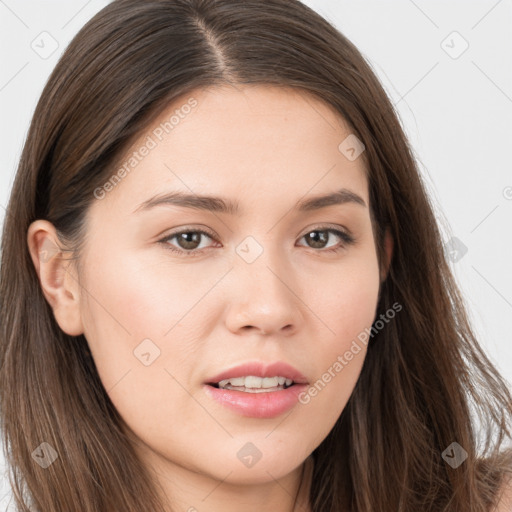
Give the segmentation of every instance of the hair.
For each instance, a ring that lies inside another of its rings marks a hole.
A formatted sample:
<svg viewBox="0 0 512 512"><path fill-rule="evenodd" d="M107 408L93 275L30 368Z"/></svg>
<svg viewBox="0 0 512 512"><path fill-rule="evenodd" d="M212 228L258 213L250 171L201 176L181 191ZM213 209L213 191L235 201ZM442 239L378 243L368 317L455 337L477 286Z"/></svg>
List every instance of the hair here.
<svg viewBox="0 0 512 512"><path fill-rule="evenodd" d="M364 158L378 260L384 262L384 232L389 229L394 241L393 255L386 279L381 284L376 319L396 302L404 306L399 315L371 337L361 373L350 399L330 433L312 453L315 461L310 498L313 512L412 511L484 512L496 504L498 490L511 470L510 450L504 448L511 437L512 399L505 381L481 349L467 317L466 306L447 262L433 208L397 113L368 63L356 47L329 22L297 0L114 0L81 29L62 55L45 86L33 116L14 181L3 228L0 279L0 407L4 449L17 511L88 512L166 510L158 485L134 451L123 422L102 385L85 336L69 336L60 329L43 294L27 245L27 229L38 218L53 223L63 246L69 247L77 266L86 237L85 215L95 198L94 190L108 180L127 148L171 102L200 88L247 84L294 88L322 100L341 116L365 146ZM30 455L43 441L53 446L60 458L44 470ZM469 454L456 470L444 461L441 453L455 441Z"/></svg>

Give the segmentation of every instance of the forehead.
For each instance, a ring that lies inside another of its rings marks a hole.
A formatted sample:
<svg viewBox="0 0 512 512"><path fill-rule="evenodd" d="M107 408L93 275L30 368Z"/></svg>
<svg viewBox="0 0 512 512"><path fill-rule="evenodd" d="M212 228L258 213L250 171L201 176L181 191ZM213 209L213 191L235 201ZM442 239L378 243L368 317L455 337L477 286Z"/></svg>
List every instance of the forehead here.
<svg viewBox="0 0 512 512"><path fill-rule="evenodd" d="M293 197L295 202L305 195L329 192L345 187L352 189L368 203L366 175L363 158L348 159L339 147L351 134L351 128L334 109L316 97L297 89L259 85L234 86L225 86L197 89L174 100L144 131L120 159L114 172L124 167L123 178L109 193L108 201L119 201L132 205L157 194L173 190L225 196L249 203L264 194L272 201L284 202L287 196Z"/></svg>

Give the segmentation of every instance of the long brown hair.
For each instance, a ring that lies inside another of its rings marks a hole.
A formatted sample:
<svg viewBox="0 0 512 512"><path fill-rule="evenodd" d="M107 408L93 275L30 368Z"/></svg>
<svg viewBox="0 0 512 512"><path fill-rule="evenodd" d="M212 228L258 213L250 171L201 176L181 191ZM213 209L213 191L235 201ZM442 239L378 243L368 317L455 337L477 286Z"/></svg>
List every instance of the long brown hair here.
<svg viewBox="0 0 512 512"><path fill-rule="evenodd" d="M404 310L371 338L362 372L350 399L331 432L313 453L315 464L310 498L313 512L358 511L422 511L488 512L511 463L504 449L511 436L512 400L507 385L479 346L466 315L465 306L445 258L440 232L410 147L390 101L365 58L334 26L297 0L114 0L82 28L59 60L39 100L22 153L5 218L0 279L0 412L10 478L18 510L49 512L165 511L157 486L123 433L123 422L102 385L84 335L73 337L61 331L41 290L26 242L27 229L35 219L46 219L54 225L77 265L85 238L84 217L95 196L94 190L104 184L129 145L172 100L199 88L225 84L259 84L298 88L323 100L339 113L366 147L364 154L379 262L384 262L383 236L387 227L395 242L388 276L382 285L376 319L397 301ZM32 454L45 441L60 457L46 469L35 463ZM455 441L467 452L467 459L455 469L441 455Z"/></svg>

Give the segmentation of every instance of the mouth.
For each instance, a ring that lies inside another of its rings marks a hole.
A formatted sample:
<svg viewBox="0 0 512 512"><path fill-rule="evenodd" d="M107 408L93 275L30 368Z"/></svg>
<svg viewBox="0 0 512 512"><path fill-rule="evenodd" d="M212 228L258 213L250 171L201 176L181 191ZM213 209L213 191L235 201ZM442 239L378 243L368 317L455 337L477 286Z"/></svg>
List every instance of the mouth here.
<svg viewBox="0 0 512 512"><path fill-rule="evenodd" d="M251 376L234 377L221 380L218 382L207 383L213 387L219 389L238 391L249 393L262 393L286 390L296 384L293 380L283 376L265 377L250 375Z"/></svg>
<svg viewBox="0 0 512 512"><path fill-rule="evenodd" d="M285 390L298 384L307 384L308 382L305 376L298 370L287 363L280 361L271 364L267 364L257 361L253 361L226 370L207 380L205 384L213 387L219 389L241 391L249 393L256 393Z"/></svg>
<svg viewBox="0 0 512 512"><path fill-rule="evenodd" d="M289 364L282 362L278 362L268 365L257 361L248 363L226 370L204 382L204 388L206 395L219 404L240 415L254 418L267 419L279 416L295 407L299 401L299 395L307 388L308 382L305 376Z"/></svg>

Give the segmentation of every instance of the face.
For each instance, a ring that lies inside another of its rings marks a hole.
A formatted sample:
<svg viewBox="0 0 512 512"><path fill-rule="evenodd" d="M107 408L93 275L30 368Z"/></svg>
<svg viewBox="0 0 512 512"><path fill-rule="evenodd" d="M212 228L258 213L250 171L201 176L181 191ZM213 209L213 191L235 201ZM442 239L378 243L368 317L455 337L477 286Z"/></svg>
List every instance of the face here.
<svg viewBox="0 0 512 512"><path fill-rule="evenodd" d="M338 147L352 133L341 117L322 102L295 90L255 86L202 89L179 99L134 144L113 172L118 178L98 190L87 218L87 236L79 279L81 286L75 314L92 352L102 382L113 403L138 442L140 454L163 471L178 467L212 478L238 484L281 478L297 468L330 432L355 387L366 353L366 344L359 342L356 352L353 341L371 325L376 313L380 275L370 217L368 191L363 158L350 158ZM283 377L295 381L291 387L271 379L226 380L240 376ZM313 201L335 193L332 200ZM201 196L221 198L210 202Z"/></svg>

